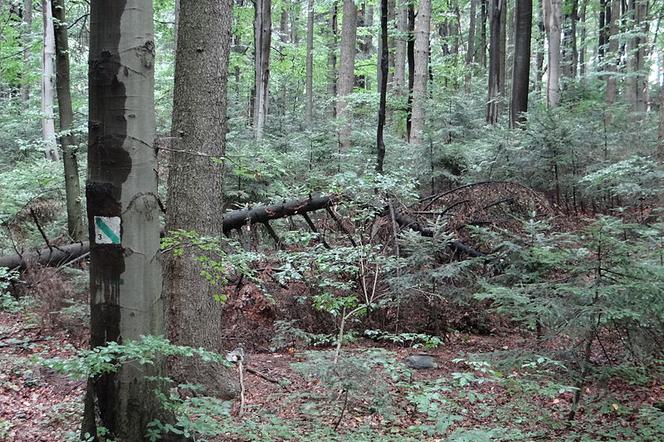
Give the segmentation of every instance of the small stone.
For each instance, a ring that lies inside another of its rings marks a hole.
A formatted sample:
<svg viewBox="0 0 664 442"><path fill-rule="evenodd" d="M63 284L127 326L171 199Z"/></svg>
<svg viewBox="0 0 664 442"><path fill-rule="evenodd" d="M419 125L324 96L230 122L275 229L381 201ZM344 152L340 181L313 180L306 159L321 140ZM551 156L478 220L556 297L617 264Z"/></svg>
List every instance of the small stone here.
<svg viewBox="0 0 664 442"><path fill-rule="evenodd" d="M437 368L437 364L433 356L426 354L414 354L406 357L404 361L406 365L410 368L415 369L424 369Z"/></svg>

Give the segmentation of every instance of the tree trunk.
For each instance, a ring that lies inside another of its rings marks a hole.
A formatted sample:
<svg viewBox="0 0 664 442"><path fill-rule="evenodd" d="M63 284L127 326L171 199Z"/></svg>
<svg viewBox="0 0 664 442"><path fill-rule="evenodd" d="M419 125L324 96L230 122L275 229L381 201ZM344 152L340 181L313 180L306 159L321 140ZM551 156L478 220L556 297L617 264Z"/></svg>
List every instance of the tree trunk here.
<svg viewBox="0 0 664 442"><path fill-rule="evenodd" d="M387 10L388 8L388 25L390 29L388 33L388 65L387 84L388 90L392 88L394 81L393 77L395 69L395 54L394 50L395 46L394 27L396 23L396 6L397 0L388 0Z"/></svg>
<svg viewBox="0 0 664 442"><path fill-rule="evenodd" d="M154 96L154 42L152 0L124 0L120 1L92 1L90 7L88 176L86 189L88 222L91 245L90 260L91 347L103 346L111 342L125 343L147 335L163 335L163 307L161 303L161 279L159 261L159 208L157 192L156 153L153 147L155 131ZM97 421L111 433L105 437L128 441L144 440L147 425L160 410L153 391L155 387L146 377L160 374L158 368L126 362L117 373L100 376L88 382L83 430L95 435Z"/></svg>
<svg viewBox="0 0 664 442"><path fill-rule="evenodd" d="M607 33L609 29L610 17L611 11L609 5L609 0L600 0L598 18L598 45L597 50L599 64L603 62L608 41L608 37ZM617 16L619 15L619 11L615 11ZM607 12L609 15L607 18Z"/></svg>
<svg viewBox="0 0 664 442"><path fill-rule="evenodd" d="M336 113L338 118L340 119L338 132L339 148L340 152L347 152L351 145L352 126L350 113L347 108L347 96L352 92L354 84L354 74L357 36L357 9L354 0L343 0L343 19L340 49L340 63L337 88L337 100Z"/></svg>
<svg viewBox="0 0 664 442"><path fill-rule="evenodd" d="M626 96L634 111L643 113L646 109L647 99L647 78L644 67L645 62L645 58L646 37L648 28L647 11L647 0L631 0L628 2L632 21L632 31L635 35L628 39L628 56L629 75L626 81Z"/></svg>
<svg viewBox="0 0 664 442"><path fill-rule="evenodd" d="M415 10L413 2L408 3L408 35L407 50L408 72L408 95L407 110L406 123L407 141L410 142L411 138L413 90L415 73L415 40L414 36L415 22Z"/></svg>
<svg viewBox="0 0 664 442"><path fill-rule="evenodd" d="M487 56L486 58L487 50L486 28L487 18L487 14L488 0L480 0L481 9L480 14L480 46L478 52L478 62L482 67L486 69L487 65Z"/></svg>
<svg viewBox="0 0 664 442"><path fill-rule="evenodd" d="M337 11L337 4L335 0L331 7L329 27L330 31L330 36L328 46L328 80L328 94L331 100L332 104L330 107L330 114L332 118L336 118L337 77L337 57L336 52L338 36Z"/></svg>
<svg viewBox="0 0 664 442"><path fill-rule="evenodd" d="M547 103L548 107L553 108L558 106L560 101L560 66L561 44L561 4L562 0L543 0L543 5L544 21L548 42L548 67L547 90Z"/></svg>
<svg viewBox="0 0 664 442"><path fill-rule="evenodd" d="M656 156L660 164L664 164L664 81L660 86L659 107L659 129Z"/></svg>
<svg viewBox="0 0 664 442"><path fill-rule="evenodd" d="M396 93L402 93L402 91L406 85L406 65L408 34L408 8L406 0L396 0L398 5L396 26L397 30L397 36L395 40L395 50L394 61L395 65L394 72L394 84Z"/></svg>
<svg viewBox="0 0 664 442"><path fill-rule="evenodd" d="M606 82L605 99L607 104L610 105L616 101L617 93L617 81L616 77L618 60L619 42L618 36L619 32L620 12L620 0L611 0L610 8L607 8L605 14L606 20L606 28L608 28L608 36L606 37L608 41L608 52L605 57L606 69L608 73L606 76Z"/></svg>
<svg viewBox="0 0 664 442"><path fill-rule="evenodd" d="M501 97L506 97L506 76L507 40L506 41L507 29L507 20L508 0L500 0L503 4L501 8L500 25L500 37L499 46L500 50L499 61L499 68L500 72L499 79L499 90ZM498 104L502 107L504 103L502 99Z"/></svg>
<svg viewBox="0 0 664 442"><path fill-rule="evenodd" d="M502 10L504 7L504 0L491 0L491 5L489 13L490 25L489 67L488 80L488 92L486 118L487 123L497 124L499 116L500 86L502 82L500 78L501 72L500 66L501 50L500 40L501 32L501 22Z"/></svg>
<svg viewBox="0 0 664 442"><path fill-rule="evenodd" d="M79 173L74 138L71 132L73 128L73 114L70 83L70 69L67 26L66 17L65 0L53 0L53 11L56 52L56 80L60 127L60 144L62 149L64 169L68 232L72 240L79 241L83 239L83 230L80 192Z"/></svg>
<svg viewBox="0 0 664 442"><path fill-rule="evenodd" d="M386 100L388 64L388 7L387 0L381 0L380 20L381 30L381 41L380 45L381 49L380 58L381 61L380 66L381 76L379 94L379 106L377 132L377 156L376 171L383 174L385 153L384 132L384 128L386 116Z"/></svg>
<svg viewBox="0 0 664 442"><path fill-rule="evenodd" d="M545 30L543 18L543 4L544 0L537 0L538 2L537 8L538 12L537 24L538 32L536 42L537 46L536 53L536 76L535 87L537 92L541 94L544 71L544 58L545 50L544 46L545 36Z"/></svg>
<svg viewBox="0 0 664 442"><path fill-rule="evenodd" d="M29 72L30 58L30 50L32 42L33 7L33 0L24 0L23 9L23 22L25 25L23 40L23 49L22 54L24 78L22 79L21 86L21 101L23 104L24 108L27 108L30 95L30 82L25 73Z"/></svg>
<svg viewBox="0 0 664 442"><path fill-rule="evenodd" d="M429 55L429 41L431 9L431 0L421 0L415 23L415 57L412 111L411 124L410 143L416 145L422 145L424 141L425 115L425 108L427 100L428 67Z"/></svg>
<svg viewBox="0 0 664 442"><path fill-rule="evenodd" d="M54 115L53 109L55 92L54 83L55 75L54 68L55 46L51 0L42 0L43 23L44 35L43 53L41 98L42 102L42 133L44 144L44 150L46 158L54 161L58 161L59 157L55 132Z"/></svg>
<svg viewBox="0 0 664 442"><path fill-rule="evenodd" d="M262 139L266 122L268 110L269 84L269 69L271 42L271 0L255 0L254 40L255 60L255 91L253 121L255 138L258 140Z"/></svg>
<svg viewBox="0 0 664 442"><path fill-rule="evenodd" d="M586 80L585 79L586 71L586 40L588 29L588 24L586 21L588 0L581 0L582 4L581 8L580 17L581 28L580 35L580 44L578 52L579 56L579 75L582 81Z"/></svg>
<svg viewBox="0 0 664 442"><path fill-rule="evenodd" d="M523 113L527 112L528 106L529 73L530 65L531 40L532 18L532 0L517 0L516 4L515 21L515 35L514 62L512 88L512 97L510 119L511 127L516 127L525 121L525 117Z"/></svg>
<svg viewBox="0 0 664 442"><path fill-rule="evenodd" d="M563 40L562 47L562 60L561 73L563 78L570 79L574 79L576 75L576 68L578 60L578 55L576 35L578 16L578 0L566 0L564 18Z"/></svg>
<svg viewBox="0 0 664 442"><path fill-rule="evenodd" d="M313 53L314 31L314 0L308 0L307 9L307 43L306 66L306 116L305 116L307 125L310 129L313 121Z"/></svg>
<svg viewBox="0 0 664 442"><path fill-rule="evenodd" d="M466 68L467 72L465 76L465 87L466 91L470 91L470 84L472 77L472 69L475 53L475 39L476 17L476 8L477 0L470 0L470 9L469 13L470 17L468 35L468 42L465 60Z"/></svg>
<svg viewBox="0 0 664 442"><path fill-rule="evenodd" d="M177 147L169 160L167 231L181 230L194 231L201 235L219 237L223 236L223 187L224 165L213 158L223 158L225 151L228 64L232 23L232 0L181 0L179 39L176 57L172 132ZM217 352L223 352L221 313L222 305L214 299L220 288L206 280L202 275L195 251L186 250L180 257L173 254L166 256L165 294L168 304L169 339L178 344L200 347ZM235 385L227 371L222 366L189 359L173 361L169 368L172 375L178 382L196 383L205 386L207 394L227 398L232 397L236 391ZM201 152L209 156L193 155L189 152Z"/></svg>

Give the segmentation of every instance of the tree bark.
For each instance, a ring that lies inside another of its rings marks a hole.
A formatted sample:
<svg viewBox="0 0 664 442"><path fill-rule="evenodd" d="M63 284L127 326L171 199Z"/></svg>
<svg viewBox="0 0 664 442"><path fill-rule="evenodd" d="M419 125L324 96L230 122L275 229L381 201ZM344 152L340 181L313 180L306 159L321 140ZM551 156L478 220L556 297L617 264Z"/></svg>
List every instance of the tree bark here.
<svg viewBox="0 0 664 442"><path fill-rule="evenodd" d="M406 64L408 33L408 8L406 0L397 0L397 17L396 21L397 37L395 38L394 73L394 85L396 93L400 94L406 85Z"/></svg>
<svg viewBox="0 0 664 442"><path fill-rule="evenodd" d="M465 63L467 72L465 76L465 87L466 91L470 91L470 84L472 77L472 68L475 55L475 45L476 11L477 0L470 0L470 8L469 15L470 15L467 50L465 56Z"/></svg>
<svg viewBox="0 0 664 442"><path fill-rule="evenodd" d="M152 1L148 0L91 1L90 14L88 181L86 188L88 222L90 239L91 347L101 346L113 341L120 343L138 339L143 335L163 335L163 308L161 302L161 279L159 261L159 208L157 192L156 153L153 147L155 130L154 97L154 41ZM127 441L143 440L147 425L158 413L159 405L147 376L160 374L158 368L126 362L117 373L100 376L89 381L85 404L83 431L96 435L96 421L110 432L107 437Z"/></svg>
<svg viewBox="0 0 664 442"><path fill-rule="evenodd" d="M424 141L425 115L425 108L427 100L427 94L429 51L430 19L431 15L431 0L421 0L415 23L415 55L412 109L410 143L416 145L422 145Z"/></svg>
<svg viewBox="0 0 664 442"><path fill-rule="evenodd" d="M408 72L408 96L406 122L407 141L410 142L411 139L413 90L415 73L415 40L414 36L415 22L415 10L413 2L409 2L408 7L408 35L407 50Z"/></svg>
<svg viewBox="0 0 664 442"><path fill-rule="evenodd" d="M63 157L64 169L68 233L72 240L79 241L83 239L83 230L79 175L75 141L71 132L73 128L73 114L70 81L70 71L68 37L66 15L65 0L53 0L53 11L56 54L56 86L58 102L60 129L60 143Z"/></svg>
<svg viewBox="0 0 664 442"><path fill-rule="evenodd" d="M576 69L578 61L578 54L576 34L577 30L578 12L578 0L566 0L565 6L562 50L562 61L561 72L563 78L572 79L576 78Z"/></svg>
<svg viewBox="0 0 664 442"><path fill-rule="evenodd" d="M626 81L626 96L634 111L639 112L645 112L647 103L647 76L644 67L646 55L645 53L648 25L647 12L648 4L648 0L631 0L628 2L632 21L632 31L635 35L628 40L628 64L630 74Z"/></svg>
<svg viewBox="0 0 664 442"><path fill-rule="evenodd" d="M332 104L330 107L330 114L332 118L336 118L337 78L337 57L336 52L338 36L338 25L337 20L338 16L337 11L337 4L335 0L331 7L329 24L330 36L328 46L328 80L328 94L331 100Z"/></svg>
<svg viewBox="0 0 664 442"><path fill-rule="evenodd" d="M51 0L42 0L42 5L44 37L42 64L42 85L41 89L42 111L42 133L44 144L44 150L46 158L54 161L58 161L59 157L55 132L54 115L54 98L55 94L54 81L55 75L54 68L55 46Z"/></svg>
<svg viewBox="0 0 664 442"><path fill-rule="evenodd" d="M605 58L606 68L608 72L606 76L606 82L605 99L607 104L610 105L616 101L617 93L617 81L616 77L618 60L619 42L618 36L619 32L620 12L620 0L611 0L610 10L607 7L608 14L604 13L607 20L606 26L608 29L608 36L606 37L608 41L608 52Z"/></svg>
<svg viewBox="0 0 664 442"><path fill-rule="evenodd" d="M388 59L388 5L387 0L381 0L380 20L381 28L381 36L380 45L381 49L380 58L380 73L381 71L379 86L379 104L377 134L377 156L376 171L383 174L385 153L384 132L384 128L386 116L386 99L387 87Z"/></svg>
<svg viewBox="0 0 664 442"><path fill-rule="evenodd" d="M357 9L354 0L343 0L343 18L340 51L340 63L337 87L336 115L339 120L338 139L340 152L347 152L351 146L352 125L350 113L348 109L347 96L352 93L354 82L355 58L356 53L357 31Z"/></svg>
<svg viewBox="0 0 664 442"><path fill-rule="evenodd" d="M224 164L212 159L224 157L225 151L228 66L232 25L232 0L181 0L179 39L176 57L172 132L177 148L171 155L169 165L166 231L184 230L215 237L223 236L223 186ZM214 299L220 288L206 280L201 274L201 268L193 250L187 250L180 256L170 255L166 257L165 287L164 291L167 302L168 334L171 341L180 345L199 346L215 352L223 352L221 313L222 305ZM168 369L176 381L202 384L208 394L224 398L233 397L236 393L236 386L229 372L218 364L206 364L201 361L188 358L172 361ZM257 51L265 53L261 48L266 40L262 38L258 40ZM189 152L201 152L209 156L193 155ZM256 27L260 35L265 28L261 25Z"/></svg>
<svg viewBox="0 0 664 442"><path fill-rule="evenodd" d="M660 84L659 109L659 129L656 156L660 164L664 164L664 81L663 84Z"/></svg>
<svg viewBox="0 0 664 442"><path fill-rule="evenodd" d="M487 65L487 56L486 58L487 50L486 27L487 18L487 14L488 0L480 0L481 9L480 14L480 39L478 53L478 62L482 67L486 69Z"/></svg>
<svg viewBox="0 0 664 442"><path fill-rule="evenodd" d="M544 58L545 50L544 46L545 36L545 31L543 15L543 4L544 0L537 0L537 8L538 12L537 23L538 32L536 42L537 46L536 51L536 74L535 87L537 92L541 93L542 89L544 70Z"/></svg>
<svg viewBox="0 0 664 442"><path fill-rule="evenodd" d="M558 106L560 101L560 66L561 44L561 4L562 0L543 0L544 21L548 42L548 67L547 90L547 104L549 108L554 108Z"/></svg>
<svg viewBox="0 0 664 442"><path fill-rule="evenodd" d="M506 83L507 71L506 67L507 51L507 22L508 0L501 0L503 4L502 4L500 20L500 33L499 48L500 52L499 59L499 68L500 72L499 79L499 90L501 97L506 97ZM498 104L501 108L505 105L502 99Z"/></svg>
<svg viewBox="0 0 664 442"><path fill-rule="evenodd" d="M516 127L525 121L524 113L527 112L528 106L529 73L530 67L531 43L532 15L532 0L517 0L516 4L515 21L515 35L514 62L512 88L512 96L510 117L511 127Z"/></svg>
<svg viewBox="0 0 664 442"><path fill-rule="evenodd" d="M580 35L580 44L578 52L579 56L579 75L582 81L586 80L585 79L586 73L586 39L588 31L588 24L586 20L587 16L587 10L588 0L581 0L582 4L581 8L580 17L581 28Z"/></svg>
<svg viewBox="0 0 664 442"><path fill-rule="evenodd" d="M306 113L305 117L308 128L311 128L313 117L313 54L314 32L314 0L308 0L307 9L307 33L306 76Z"/></svg>
<svg viewBox="0 0 664 442"><path fill-rule="evenodd" d="M255 0L254 40L255 60L255 91L253 120L255 139L262 140L268 112L269 84L269 69L271 42L271 0Z"/></svg>
<svg viewBox="0 0 664 442"><path fill-rule="evenodd" d="M30 49L32 42L33 9L33 0L24 0L23 7L23 22L25 26L23 38L23 49L22 54L24 78L22 79L21 86L21 100L25 108L27 108L30 95L30 82L25 74L25 73L29 71L30 57Z"/></svg>
<svg viewBox="0 0 664 442"><path fill-rule="evenodd" d="M502 8L504 8L504 0L491 0L491 5L489 13L490 25L489 67L488 80L488 92L486 118L487 123L495 124L498 122L499 114L499 102L501 98L500 90L500 86L502 82L500 78L501 72L501 65L500 61L501 55L501 44L500 46Z"/></svg>

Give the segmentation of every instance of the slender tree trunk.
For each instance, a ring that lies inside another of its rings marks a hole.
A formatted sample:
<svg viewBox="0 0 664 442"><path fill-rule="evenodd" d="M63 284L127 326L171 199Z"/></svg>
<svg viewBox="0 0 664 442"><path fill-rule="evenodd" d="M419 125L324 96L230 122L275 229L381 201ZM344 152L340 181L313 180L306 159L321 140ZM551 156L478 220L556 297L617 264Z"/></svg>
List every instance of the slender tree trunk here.
<svg viewBox="0 0 664 442"><path fill-rule="evenodd" d="M381 49L380 58L381 62L380 64L381 76L379 95L379 106L377 132L377 156L376 171L383 174L385 153L384 132L384 128L386 116L386 103L387 83L388 61L388 0L381 0L380 22L381 28L381 41L380 45Z"/></svg>
<svg viewBox="0 0 664 442"><path fill-rule="evenodd" d="M576 68L578 61L578 53L576 35L578 16L578 0L566 0L565 6L562 51L562 57L561 74L563 78L572 79L576 77Z"/></svg>
<svg viewBox="0 0 664 442"><path fill-rule="evenodd" d="M664 164L664 84L661 84L660 86L659 107L659 125L658 142L657 147L656 156L660 164Z"/></svg>
<svg viewBox="0 0 664 442"><path fill-rule="evenodd" d="M600 0L598 19L598 46L597 48L598 60L600 64L603 62L607 44L608 42L608 38L607 34L609 27L611 11L609 5L610 0ZM614 11L616 15L620 15L618 11ZM608 12L609 17L606 16Z"/></svg>
<svg viewBox="0 0 664 442"><path fill-rule="evenodd" d="M70 69L65 0L53 0L53 11L56 52L56 79L60 129L60 144L62 149L64 168L66 201L67 209L68 233L72 240L80 242L83 238L83 231L79 176L75 142L71 132L73 128L73 114L70 81Z"/></svg>
<svg viewBox="0 0 664 442"><path fill-rule="evenodd" d="M488 0L480 0L481 9L480 14L480 46L478 52L478 62L482 67L486 69L487 65L487 56L486 58L487 50L486 27L487 20L487 16Z"/></svg>
<svg viewBox="0 0 664 442"><path fill-rule="evenodd" d="M308 127L310 128L313 120L313 53L314 31L314 0L308 0L307 9L307 43L306 66L306 87L305 85L306 93L306 122Z"/></svg>
<svg viewBox="0 0 664 442"><path fill-rule="evenodd" d="M328 46L328 80L328 94L332 103L330 107L330 114L332 118L336 118L337 76L337 57L336 55L338 27L337 20L337 4L335 0L331 7L329 26L330 36Z"/></svg>
<svg viewBox="0 0 664 442"><path fill-rule="evenodd" d="M23 69L24 73L29 72L30 56L30 49L32 42L33 9L33 0L24 0L23 7L23 22L25 25L23 40L23 53L22 51ZM30 82L25 74L21 84L21 98L24 108L27 107L30 96Z"/></svg>
<svg viewBox="0 0 664 442"><path fill-rule="evenodd" d="M499 79L499 90L502 97L506 97L506 77L507 41L507 20L508 0L500 0L503 4L501 8L500 24L499 57L499 68L500 72ZM503 106L502 100L498 105Z"/></svg>
<svg viewBox="0 0 664 442"><path fill-rule="evenodd" d="M588 0L581 0L582 3L580 15L580 21L581 25L580 38L579 37L580 43L578 52L579 54L579 72L582 82L585 78L586 74L586 42L588 27L588 23L586 22L587 14L587 10Z"/></svg>
<svg viewBox="0 0 664 442"><path fill-rule="evenodd" d="M269 70L271 39L271 0L255 0L254 40L255 46L255 91L253 121L255 136L257 140L262 140L268 112L269 86Z"/></svg>
<svg viewBox="0 0 664 442"><path fill-rule="evenodd" d="M88 222L90 239L90 264L91 344L92 348L113 342L126 343L146 335L163 335L163 307L161 301L161 280L159 260L159 208L157 192L156 153L153 147L155 131L154 96L154 44L152 0L126 0L122 1L92 1L90 7L88 180L86 185ZM96 436L97 422L110 432L105 438L126 441L143 440L149 423L160 410L154 391L155 386L147 378L159 374L159 368L127 362L115 373L97 377L89 381L85 404L83 431Z"/></svg>
<svg viewBox="0 0 664 442"><path fill-rule="evenodd" d="M177 148L171 155L169 162L168 193L166 232L178 230L194 231L201 235L219 237L223 236L223 187L224 165L216 159L224 157L225 151L228 64L232 23L232 0L181 0L179 39L176 57L172 132ZM177 344L195 346L218 352L224 350L221 317L222 304L214 299L222 288L205 279L197 256L206 252L185 250L183 255L167 255L164 292L168 303L167 313L170 339ZM236 393L235 383L222 365L206 364L192 358L174 360L169 369L176 381L200 384L206 387L206 394L229 398ZM204 155L194 154L201 151Z"/></svg>
<svg viewBox="0 0 664 442"><path fill-rule="evenodd" d="M544 60L545 50L544 46L545 36L545 31L543 15L543 3L545 0L538 0L537 8L538 12L537 25L538 30L536 44L537 44L536 55L536 91L541 94L544 72Z"/></svg>
<svg viewBox="0 0 664 442"><path fill-rule="evenodd" d="M395 59L395 54L394 47L395 49L394 25L396 25L396 6L397 0L388 0L388 25L391 29L388 33L388 63L387 86L389 91L393 87L394 83Z"/></svg>
<svg viewBox="0 0 664 442"><path fill-rule="evenodd" d="M411 1L408 6L408 34L409 38L407 44L408 77L408 96L406 122L407 141L410 142L411 138L412 115L413 97L413 91L415 72L415 40L414 36L415 32L415 10L414 5Z"/></svg>
<svg viewBox="0 0 664 442"><path fill-rule="evenodd" d="M548 68L547 91L547 103L548 107L553 108L558 106L560 101L560 66L561 44L561 0L544 0L543 6L545 28L547 33L548 45Z"/></svg>
<svg viewBox="0 0 664 442"><path fill-rule="evenodd" d="M429 38L430 32L431 0L421 0L415 22L415 58L412 109L410 143L416 145L422 145L424 141L425 115L425 107L427 100L427 86L429 74L428 66L429 58Z"/></svg>
<svg viewBox="0 0 664 442"><path fill-rule="evenodd" d="M340 53L340 62L339 75L337 87L337 116L340 120L338 133L339 143L339 148L341 152L347 151L351 145L352 126L350 113L347 108L347 96L353 91L357 33L357 8L353 0L343 0L343 18Z"/></svg>
<svg viewBox="0 0 664 442"><path fill-rule="evenodd" d="M59 157L55 132L54 115L54 103L55 89L54 85L55 75L54 67L55 49L55 44L51 0L42 0L42 5L44 33L43 55L41 96L42 100L42 131L44 146L45 157L54 161L58 161Z"/></svg>
<svg viewBox="0 0 664 442"><path fill-rule="evenodd" d="M630 74L627 79L626 84L626 96L631 105L633 110L637 112L642 112L646 110L647 96L647 77L644 71L645 59L646 36L648 28L647 13L647 0L629 0L630 17L632 18L632 31L635 35L628 40L628 52L629 68Z"/></svg>
<svg viewBox="0 0 664 442"><path fill-rule="evenodd" d="M525 117L523 114L528 110L528 98L531 40L532 18L532 0L517 0L515 16L516 20L515 27L515 50L512 87L512 97L510 119L511 127L516 127L525 121Z"/></svg>
<svg viewBox="0 0 664 442"><path fill-rule="evenodd" d="M398 5L396 26L398 34L397 38L395 40L395 54L394 58L395 62L394 75L394 85L397 93L401 93L401 91L406 85L406 64L408 37L408 8L406 0L396 0Z"/></svg>
<svg viewBox="0 0 664 442"><path fill-rule="evenodd" d="M617 93L617 81L616 77L618 60L619 42L618 38L620 17L620 0L611 0L609 12L604 14L607 20L606 25L608 32L607 41L608 39L608 52L605 57L606 69L608 73L606 76L606 82L605 99L607 104L610 105L616 101Z"/></svg>
<svg viewBox="0 0 664 442"><path fill-rule="evenodd" d="M288 42L289 34L289 16L288 5L284 0L281 7L279 29L279 36L280 40L284 43Z"/></svg>
<svg viewBox="0 0 664 442"><path fill-rule="evenodd" d="M500 86L502 82L500 78L501 72L500 66L501 50L500 40L501 32L501 17L504 6L504 0L491 0L489 15L490 25L489 67L488 80L488 92L486 118L487 123L497 124L499 116Z"/></svg>
<svg viewBox="0 0 664 442"><path fill-rule="evenodd" d="M470 91L470 84L472 77L472 67L475 55L475 45L476 11L477 0L470 0L470 9L469 13L470 17L468 35L468 43L465 57L465 61L467 72L465 76L465 87L466 91Z"/></svg>

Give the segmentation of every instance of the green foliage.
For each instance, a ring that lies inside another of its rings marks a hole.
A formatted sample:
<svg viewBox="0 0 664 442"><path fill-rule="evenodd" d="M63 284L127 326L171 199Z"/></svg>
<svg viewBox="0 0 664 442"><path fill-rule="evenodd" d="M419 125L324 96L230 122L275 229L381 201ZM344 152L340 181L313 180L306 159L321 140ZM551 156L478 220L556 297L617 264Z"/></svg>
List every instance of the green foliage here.
<svg viewBox="0 0 664 442"><path fill-rule="evenodd" d="M380 341L386 341L394 344L398 344L403 346L407 345L412 348L418 348L433 349L443 344L443 340L441 338L422 333L403 333L395 334L380 330L365 330L364 335L370 339Z"/></svg>
<svg viewBox="0 0 664 442"><path fill-rule="evenodd" d="M26 302L18 300L9 293L8 289L11 285L12 281L18 281L18 272L9 270L3 267L0 267L0 311L6 311L10 313L16 313L22 309Z"/></svg>

